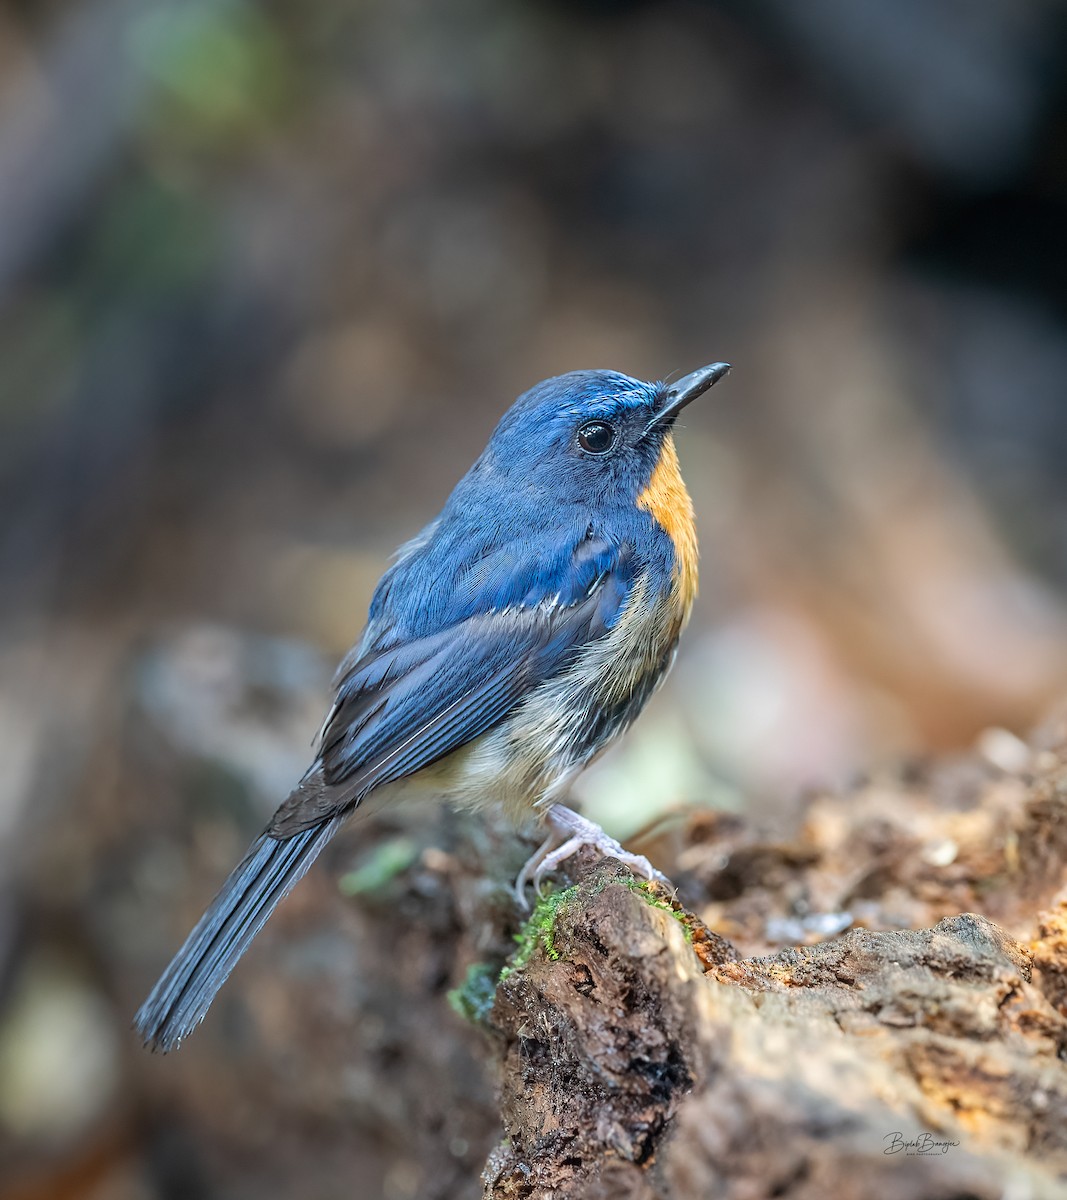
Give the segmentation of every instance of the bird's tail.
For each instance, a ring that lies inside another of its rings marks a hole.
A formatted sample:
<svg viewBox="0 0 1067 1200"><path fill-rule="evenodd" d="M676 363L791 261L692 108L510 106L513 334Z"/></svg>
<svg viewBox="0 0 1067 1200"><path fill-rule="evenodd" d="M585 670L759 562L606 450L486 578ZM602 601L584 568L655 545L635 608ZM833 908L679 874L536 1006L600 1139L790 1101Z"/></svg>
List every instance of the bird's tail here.
<svg viewBox="0 0 1067 1200"><path fill-rule="evenodd" d="M302 877L344 821L338 815L282 841L263 833L252 845L171 962L136 1015L134 1023L148 1047L166 1052L178 1046L203 1018L220 988L275 908Z"/></svg>

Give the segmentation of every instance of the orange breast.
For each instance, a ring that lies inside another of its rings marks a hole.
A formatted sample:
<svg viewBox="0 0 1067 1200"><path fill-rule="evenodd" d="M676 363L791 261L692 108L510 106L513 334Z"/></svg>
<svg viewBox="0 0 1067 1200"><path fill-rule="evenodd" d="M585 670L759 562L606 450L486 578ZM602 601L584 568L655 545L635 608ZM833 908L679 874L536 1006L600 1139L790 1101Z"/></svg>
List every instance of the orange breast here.
<svg viewBox="0 0 1067 1200"><path fill-rule="evenodd" d="M684 618L689 612L697 591L697 572L698 552L693 505L681 475L677 453L672 434L668 432L663 442L659 461L646 488L637 499L638 506L648 511L670 537L674 545L676 561L675 570L675 583Z"/></svg>

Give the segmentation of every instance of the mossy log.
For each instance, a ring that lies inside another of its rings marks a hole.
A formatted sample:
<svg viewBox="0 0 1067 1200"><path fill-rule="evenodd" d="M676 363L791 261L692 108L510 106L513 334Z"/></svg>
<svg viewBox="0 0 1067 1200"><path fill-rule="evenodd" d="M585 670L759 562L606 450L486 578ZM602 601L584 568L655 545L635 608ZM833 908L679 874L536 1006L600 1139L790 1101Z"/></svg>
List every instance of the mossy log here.
<svg viewBox="0 0 1067 1200"><path fill-rule="evenodd" d="M351 1180L351 1195L390 1200L565 1200L569 1197L758 1198L1067 1197L1067 719L1058 718L1027 746L1003 732L986 751L879 775L764 820L703 810L679 813L635 844L678 884L677 896L637 882L616 862L579 858L528 921L517 912L510 884L529 847L487 814L455 816L442 809L389 809L356 821L280 909L180 1055L146 1056L129 1036L121 1094L138 1098L114 1117L124 1145L150 1164L178 1155L192 1195L335 1195L334 1180ZM24 896L25 911L77 931L125 1020L276 798L237 787L240 763L260 756L261 731L244 723L251 703L235 683L235 718L204 721L200 691L188 690L189 721L131 704L119 762L79 822L51 831L41 890ZM57 883L81 872L101 899L94 907ZM177 740L175 731L203 730L203 744ZM219 746L242 754L219 763Z"/></svg>
<svg viewBox="0 0 1067 1200"><path fill-rule="evenodd" d="M1032 982L1033 954L984 918L966 913L921 931L851 932L831 942L748 960L633 880L617 862L589 864L555 909L550 931L500 983L486 1016L499 1075L504 1134L485 1171L485 1196L494 1200L727 1197L1035 1197L1067 1194L1067 1020Z"/></svg>

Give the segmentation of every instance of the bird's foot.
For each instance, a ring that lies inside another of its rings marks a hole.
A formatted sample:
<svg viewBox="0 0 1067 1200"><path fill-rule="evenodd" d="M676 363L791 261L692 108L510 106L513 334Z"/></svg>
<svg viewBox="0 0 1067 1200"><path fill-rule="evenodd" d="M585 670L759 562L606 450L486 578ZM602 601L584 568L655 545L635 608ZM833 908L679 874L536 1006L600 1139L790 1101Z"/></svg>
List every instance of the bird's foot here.
<svg viewBox="0 0 1067 1200"><path fill-rule="evenodd" d="M526 884L532 880L535 891L540 895L543 878L585 846L591 846L603 856L617 859L636 873L650 880L654 879L670 886L670 881L650 863L646 857L628 852L596 824L562 804L555 803L548 808L545 819L551 830L549 836L522 868L515 884L516 899L522 909L530 908L525 896Z"/></svg>
<svg viewBox="0 0 1067 1200"><path fill-rule="evenodd" d="M558 842L558 838L553 831L523 865L516 879L514 886L514 896L521 911L529 911L530 905L525 894L526 886L537 873L543 860L548 856Z"/></svg>

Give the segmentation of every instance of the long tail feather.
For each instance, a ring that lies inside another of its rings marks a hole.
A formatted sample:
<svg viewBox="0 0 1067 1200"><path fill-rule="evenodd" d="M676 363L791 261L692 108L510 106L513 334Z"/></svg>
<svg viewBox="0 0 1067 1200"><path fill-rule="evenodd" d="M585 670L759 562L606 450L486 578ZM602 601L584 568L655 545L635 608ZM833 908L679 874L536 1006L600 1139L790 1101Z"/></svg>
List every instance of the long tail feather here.
<svg viewBox="0 0 1067 1200"><path fill-rule="evenodd" d="M277 905L300 880L341 825L344 817L335 817L282 841L264 834L255 841L186 940L138 1012L134 1022L146 1045L165 1052L177 1047L204 1017L218 991Z"/></svg>

